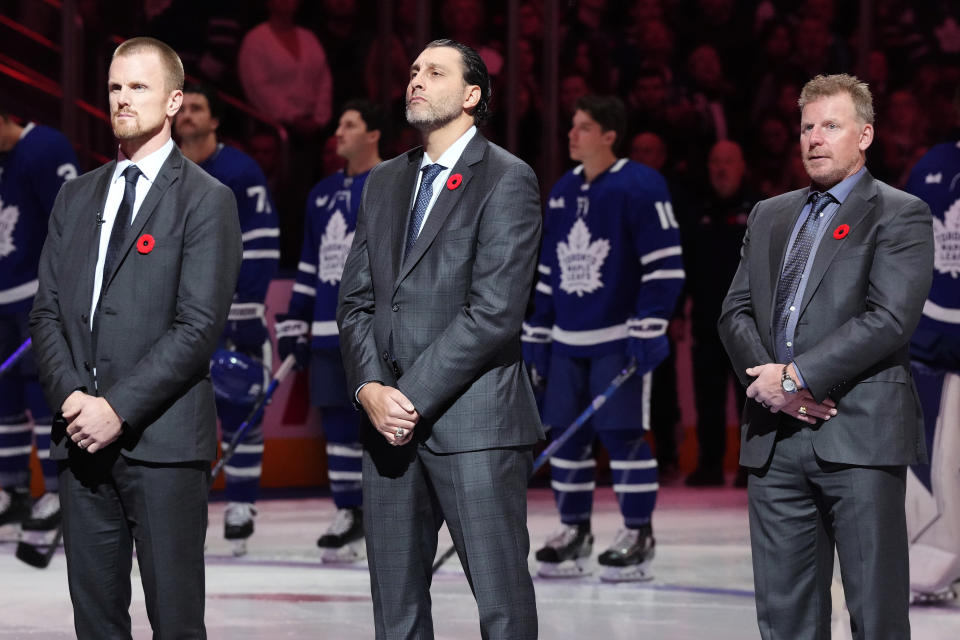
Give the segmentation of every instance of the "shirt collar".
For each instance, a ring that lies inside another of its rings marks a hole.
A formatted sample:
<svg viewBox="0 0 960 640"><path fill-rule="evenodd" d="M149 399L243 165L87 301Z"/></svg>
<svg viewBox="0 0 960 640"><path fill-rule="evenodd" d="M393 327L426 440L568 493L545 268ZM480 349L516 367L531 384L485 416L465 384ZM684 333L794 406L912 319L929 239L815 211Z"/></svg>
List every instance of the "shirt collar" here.
<svg viewBox="0 0 960 640"><path fill-rule="evenodd" d="M150 183L154 182L162 167L174 146L173 138L169 138L162 147L146 156L135 164L142 174ZM113 181L117 180L128 166L134 163L125 156L122 151L118 151L117 163L113 177Z"/></svg>
<svg viewBox="0 0 960 640"><path fill-rule="evenodd" d="M448 169L452 168L459 159L468 144L477 132L475 124L465 131L435 162ZM421 163L421 170L425 165L434 164L425 151Z"/></svg>
<svg viewBox="0 0 960 640"><path fill-rule="evenodd" d="M858 171L827 190L833 197L837 203L842 204L851 192L859 180L866 173L866 167L862 166Z"/></svg>

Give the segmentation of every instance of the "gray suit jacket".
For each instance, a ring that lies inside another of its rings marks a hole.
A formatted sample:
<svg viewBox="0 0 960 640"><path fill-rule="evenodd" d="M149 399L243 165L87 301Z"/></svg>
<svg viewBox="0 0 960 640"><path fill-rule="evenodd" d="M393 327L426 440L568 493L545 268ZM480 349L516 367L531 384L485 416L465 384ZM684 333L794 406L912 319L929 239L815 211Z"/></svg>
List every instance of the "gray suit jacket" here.
<svg viewBox="0 0 960 640"><path fill-rule="evenodd" d="M447 453L531 444L544 436L521 355L520 332L533 281L542 227L537 179L529 166L477 134L470 142L450 175L462 174L462 183L454 189L443 187L409 256L403 257L412 194L423 153L419 148L376 166L364 187L353 244L344 268L337 314L342 352L349 390L374 380L399 388L411 401L421 416L415 436L436 452ZM402 374L398 379L390 362L395 359Z"/></svg>
<svg viewBox="0 0 960 640"><path fill-rule="evenodd" d="M921 411L909 369L908 342L917 324L931 283L933 263L933 242L930 210L923 201L876 180L867 171L844 201L818 247L804 295L794 341L795 360L812 395L819 401L831 396L837 403L838 415L815 429L814 444L817 455L828 462L864 465L904 465L926 459ZM752 210L742 247L741 262L725 300L719 324L719 334L743 385L751 383L745 368L774 361L773 324L776 289L792 229L810 192L804 188L759 203ZM747 467L764 467L769 459L783 414L773 414L749 398L744 408L740 462ZM840 240L834 236L834 229L847 224L850 232Z"/></svg>
<svg viewBox="0 0 960 640"><path fill-rule="evenodd" d="M89 318L100 235L97 217L103 209L116 162L111 162L64 185L56 200L39 266L39 286L30 320L37 362L47 401L57 414L52 428L51 458L65 459L71 445L59 407L76 388L105 398L125 423L119 442L123 454L132 459L164 463L214 459L216 450L216 414L208 364L226 320L242 258L241 236L235 199L231 191L173 148L134 218L112 275L104 281L97 314L98 338L90 330ZM156 242L149 252L140 252L133 244L146 233Z"/></svg>

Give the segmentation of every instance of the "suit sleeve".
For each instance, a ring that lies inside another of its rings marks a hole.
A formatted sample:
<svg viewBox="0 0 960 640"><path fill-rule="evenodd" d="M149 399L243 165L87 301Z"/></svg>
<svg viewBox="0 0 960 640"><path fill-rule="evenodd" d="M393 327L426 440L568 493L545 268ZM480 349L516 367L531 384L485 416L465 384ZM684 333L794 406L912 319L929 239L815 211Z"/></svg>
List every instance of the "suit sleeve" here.
<svg viewBox="0 0 960 640"><path fill-rule="evenodd" d="M368 222L365 206L368 191L375 182L376 168L364 185L354 238L343 270L338 297L337 319L342 357L349 391L353 393L365 382L376 381L393 385L393 377L380 357L373 330L374 313L376 307L369 254L372 249L369 245Z"/></svg>
<svg viewBox="0 0 960 640"><path fill-rule="evenodd" d="M756 221L760 214L759 202L749 216L747 228L742 242L740 262L722 306L718 327L720 338L733 365L734 371L741 383L746 387L752 382L752 378L746 374L745 369L759 364L770 363L775 361L763 345L757 327L751 292L750 275L751 244L752 234Z"/></svg>
<svg viewBox="0 0 960 640"><path fill-rule="evenodd" d="M218 185L206 192L188 215L184 232L175 318L170 327L130 371L102 394L114 409L129 425L143 426L183 391L184 383L205 372L224 326L242 261L242 243L235 198L227 187Z"/></svg>
<svg viewBox="0 0 960 640"><path fill-rule="evenodd" d="M417 358L398 382L398 387L410 400L421 415L429 417L469 386L497 354L514 340L519 348L520 331L536 268L541 229L539 189L535 174L527 164L519 163L510 167L496 185L479 214L477 247L467 301L455 319Z"/></svg>
<svg viewBox="0 0 960 640"><path fill-rule="evenodd" d="M63 403L73 391L86 388L82 376L75 368L71 350L68 344L63 331L56 257L60 255L67 218L66 208L69 186L59 189L48 224L48 233L41 253L39 265L39 286L30 316L30 324L34 353L47 401L54 413L58 414Z"/></svg>
<svg viewBox="0 0 960 640"><path fill-rule="evenodd" d="M822 400L833 387L851 380L908 343L920 319L933 277L933 245L932 220L929 207L919 199L912 198L900 209L889 216L889 223L882 226L877 236L873 262L870 270L863 312L844 323L823 340L795 358L797 366L803 373L804 381L815 398Z"/></svg>

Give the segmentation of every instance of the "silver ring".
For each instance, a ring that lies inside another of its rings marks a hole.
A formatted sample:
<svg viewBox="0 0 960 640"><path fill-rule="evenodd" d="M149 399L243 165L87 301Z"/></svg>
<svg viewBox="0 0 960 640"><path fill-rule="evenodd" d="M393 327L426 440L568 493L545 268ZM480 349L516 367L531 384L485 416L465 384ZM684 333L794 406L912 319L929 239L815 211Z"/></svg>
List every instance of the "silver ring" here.
<svg viewBox="0 0 960 640"><path fill-rule="evenodd" d="M84 444L86 440L82 440L77 442L78 446L82 449L85 449L86 445Z"/></svg>
<svg viewBox="0 0 960 640"><path fill-rule="evenodd" d="M802 415L807 415L807 409L805 406L801 405L798 410L798 413Z"/></svg>
<svg viewBox="0 0 960 640"><path fill-rule="evenodd" d="M401 427L399 428L398 428L394 435L395 439L399 439L403 438L405 434L405 430Z"/></svg>

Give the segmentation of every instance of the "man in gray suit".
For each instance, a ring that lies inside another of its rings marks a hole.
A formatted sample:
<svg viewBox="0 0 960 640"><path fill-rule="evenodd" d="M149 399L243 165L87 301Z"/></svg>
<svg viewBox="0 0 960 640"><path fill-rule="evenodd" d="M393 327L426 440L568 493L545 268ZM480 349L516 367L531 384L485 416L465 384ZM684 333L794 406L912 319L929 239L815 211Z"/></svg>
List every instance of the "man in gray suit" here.
<svg viewBox="0 0 960 640"><path fill-rule="evenodd" d="M533 280L541 228L538 184L530 166L484 139L475 128L486 117L491 85L484 62L473 49L448 39L431 42L412 65L406 98L406 119L422 133L423 146L374 167L365 185L353 244L344 269L337 317L347 381L368 419L362 429L364 517L377 638L433 638L429 585L440 525L446 521L478 605L482 638L532 639L537 636L535 597L527 564L526 487L532 464L532 444L544 436L522 358L519 335Z"/></svg>
<svg viewBox="0 0 960 640"><path fill-rule="evenodd" d="M38 290L30 322L41 379L49 405L58 409L52 429L51 457L58 460L67 566L77 636L82 639L130 638L131 562L135 542L149 619L158 638L205 638L203 548L206 530L209 469L216 450L216 416L208 363L224 325L241 262L241 237L233 193L183 156L171 140L171 123L182 102L183 68L174 50L150 38L134 38L118 46L110 66L108 86L113 130L120 144L116 160L65 185L57 196L40 262Z"/></svg>
<svg viewBox="0 0 960 640"><path fill-rule="evenodd" d="M817 76L801 92L801 154L812 186L759 202L751 213L742 246L741 261L723 305L718 331L747 393L741 437L740 463L751 470L748 485L750 526L759 627L763 638L829 638L831 613L830 585L836 548L854 638L909 638L909 576L904 504L906 466L925 458L923 423L909 368L908 345L931 283L933 252L930 209L920 200L874 179L865 168L865 153L874 138L872 97L867 86L849 75Z"/></svg>

